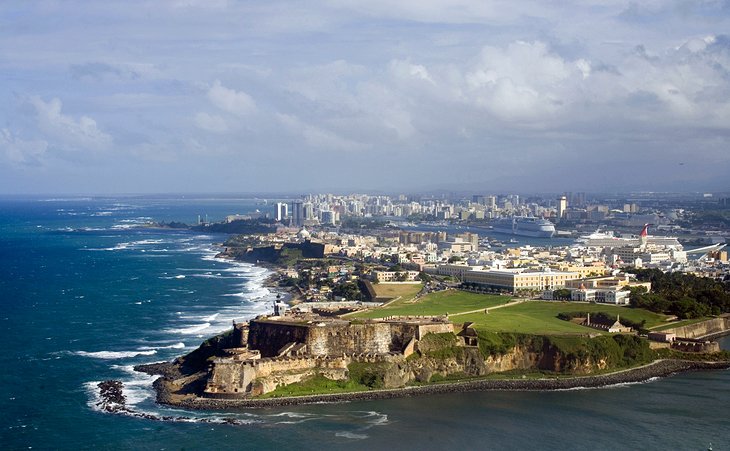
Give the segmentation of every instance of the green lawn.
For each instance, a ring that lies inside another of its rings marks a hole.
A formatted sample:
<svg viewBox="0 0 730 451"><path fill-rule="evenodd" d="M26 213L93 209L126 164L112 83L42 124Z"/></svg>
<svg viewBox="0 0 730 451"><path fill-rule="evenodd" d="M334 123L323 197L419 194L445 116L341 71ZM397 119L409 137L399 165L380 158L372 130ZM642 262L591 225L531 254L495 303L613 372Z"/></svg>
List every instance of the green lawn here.
<svg viewBox="0 0 730 451"><path fill-rule="evenodd" d="M393 298L402 297L403 300L411 300L422 288L424 284L418 283L419 284L387 283L379 283L375 284L372 284L378 298Z"/></svg>
<svg viewBox="0 0 730 451"><path fill-rule="evenodd" d="M279 387L272 391L259 396L260 399L296 396L304 396L316 394L335 393L342 393L355 392L368 390L371 388L349 380L345 381L337 381L328 379L321 375L316 376L306 379L301 382Z"/></svg>
<svg viewBox="0 0 730 451"><path fill-rule="evenodd" d="M549 301L529 301L524 303L493 310L488 313L477 313L455 316L452 321L459 323L472 320L475 328L488 331L516 332L531 334L575 334L596 333L596 330L558 319L557 314L563 312L604 312L639 322L645 319L647 328L661 324L666 316L643 310L600 304L576 303Z"/></svg>
<svg viewBox="0 0 730 451"><path fill-rule="evenodd" d="M449 290L429 294L415 301L407 301L405 297L403 299L386 306L362 312L349 316L349 318L379 318L389 316L412 315L442 315L447 313L451 314L492 307L510 302L510 297L503 296L479 294L453 290ZM463 316L458 316L460 322Z"/></svg>

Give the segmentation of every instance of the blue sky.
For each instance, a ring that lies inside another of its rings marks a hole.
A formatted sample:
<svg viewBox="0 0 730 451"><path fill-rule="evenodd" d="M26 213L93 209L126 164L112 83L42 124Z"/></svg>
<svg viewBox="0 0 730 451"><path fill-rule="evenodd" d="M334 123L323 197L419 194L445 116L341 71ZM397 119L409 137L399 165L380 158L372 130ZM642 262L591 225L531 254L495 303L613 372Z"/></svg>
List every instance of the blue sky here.
<svg viewBox="0 0 730 451"><path fill-rule="evenodd" d="M240 2L227 0L131 1L12 1L0 2L0 193L289 192L365 190L410 191L444 189L536 191L727 190L730 164L730 1L442 1L426 0L382 1Z"/></svg>

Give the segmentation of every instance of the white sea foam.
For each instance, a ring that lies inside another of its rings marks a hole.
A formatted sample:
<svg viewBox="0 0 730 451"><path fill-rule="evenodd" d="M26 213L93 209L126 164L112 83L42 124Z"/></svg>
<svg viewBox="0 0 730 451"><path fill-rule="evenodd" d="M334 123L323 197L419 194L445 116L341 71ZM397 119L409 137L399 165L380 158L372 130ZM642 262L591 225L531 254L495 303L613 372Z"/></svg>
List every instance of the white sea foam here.
<svg viewBox="0 0 730 451"><path fill-rule="evenodd" d="M101 401L100 391L97 385L102 381L90 381L83 384L89 398L87 404L92 410L97 411L102 411L99 405Z"/></svg>
<svg viewBox="0 0 730 451"><path fill-rule="evenodd" d="M637 385L649 383L662 379L661 377L652 377L643 381L637 381L614 383L615 384L597 386L593 387L589 387L581 386L568 388L549 390L550 391L573 391L590 390L613 389L628 387L633 385Z"/></svg>
<svg viewBox="0 0 730 451"><path fill-rule="evenodd" d="M177 275L173 276L159 276L160 279L170 280L177 279L184 279L187 277L184 275ZM183 291L187 292L187 290L177 290L179 291ZM168 273L163 273L166 274Z"/></svg>
<svg viewBox="0 0 730 451"><path fill-rule="evenodd" d="M282 413L267 415L270 417L277 417L298 418L310 418L316 416L315 414L300 412L280 412Z"/></svg>
<svg viewBox="0 0 730 451"><path fill-rule="evenodd" d="M183 349L186 347L185 343L181 342L179 342L171 345L161 346L143 346L139 348L142 350L146 350L144 351L151 350L174 349Z"/></svg>
<svg viewBox="0 0 730 451"><path fill-rule="evenodd" d="M166 241L162 239L147 239L143 240L140 240L131 242L131 244L136 245L149 245L156 244L165 243Z"/></svg>
<svg viewBox="0 0 730 451"><path fill-rule="evenodd" d="M356 440L362 440L368 438L369 436L365 434L360 434L352 432L344 431L339 432L335 433L335 436L340 437Z"/></svg>
<svg viewBox="0 0 730 451"><path fill-rule="evenodd" d="M215 273L215 274L208 272L210 273L196 274L191 274L192 277L204 278L217 279L231 279L236 277L224 276L220 273Z"/></svg>
<svg viewBox="0 0 730 451"><path fill-rule="evenodd" d="M186 335L198 334L204 330L209 328L211 325L210 321L205 323L196 325L177 329L171 329L167 331L171 331L175 333Z"/></svg>
<svg viewBox="0 0 730 451"><path fill-rule="evenodd" d="M367 414L368 422L373 426L377 426L384 425L388 423L388 416L389 415L373 411L369 411Z"/></svg>
<svg viewBox="0 0 730 451"><path fill-rule="evenodd" d="M207 322L211 322L216 320L220 314L221 313L216 313L209 316L202 318L202 320Z"/></svg>
<svg viewBox="0 0 730 451"><path fill-rule="evenodd" d="M118 359L135 357L140 356L147 356L156 354L158 352L155 350L138 350L136 351L98 351L94 352L80 351L75 351L71 353L75 355L99 359Z"/></svg>

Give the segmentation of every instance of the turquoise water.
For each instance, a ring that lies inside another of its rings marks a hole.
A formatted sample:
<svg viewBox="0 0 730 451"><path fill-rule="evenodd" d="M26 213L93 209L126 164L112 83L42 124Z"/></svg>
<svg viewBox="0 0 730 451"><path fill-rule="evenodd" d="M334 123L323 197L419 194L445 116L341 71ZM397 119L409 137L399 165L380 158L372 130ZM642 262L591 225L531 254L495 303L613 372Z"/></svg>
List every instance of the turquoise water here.
<svg viewBox="0 0 730 451"><path fill-rule="evenodd" d="M108 198L57 200L42 199L0 200L0 279L3 382L0 386L0 446L4 449L325 449L452 449L706 449L711 441L715 450L730 448L730 371L685 374L647 383L600 389L557 392L487 392L231 412L188 412L156 406L149 377L131 371L133 364L168 360L192 349L204 339L229 327L232 322L267 311L275 295L260 285L268 272L250 265L222 262L212 258L224 237L169 230L141 229L134 226L151 219L194 222L200 213L213 219L266 207L256 200L217 200ZM135 410L159 416L170 415L191 417L187 422L163 422L98 412L95 383L110 378L124 380L126 397ZM242 425L215 424L228 416L244 421Z"/></svg>

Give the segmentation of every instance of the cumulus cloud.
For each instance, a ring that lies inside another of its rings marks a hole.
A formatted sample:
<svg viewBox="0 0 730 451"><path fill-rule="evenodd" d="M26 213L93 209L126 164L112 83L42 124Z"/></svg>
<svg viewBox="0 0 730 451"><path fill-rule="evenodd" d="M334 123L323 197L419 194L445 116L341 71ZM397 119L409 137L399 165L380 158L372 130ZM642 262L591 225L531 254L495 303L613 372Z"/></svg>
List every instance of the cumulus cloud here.
<svg viewBox="0 0 730 451"><path fill-rule="evenodd" d="M32 96L29 101L35 110L39 129L45 134L55 140L55 144L59 144L69 150L96 150L108 148L112 141L112 137L99 129L95 120L87 116L81 116L77 119L62 113L62 103L60 99L54 98L47 102L37 96Z"/></svg>
<svg viewBox="0 0 730 451"><path fill-rule="evenodd" d="M654 178L650 170L664 156L675 158L691 148L698 160L712 161L711 170L727 169L730 122L730 38L721 34L730 28L730 16L721 2L595 0L555 2L532 0L408 0L401 2L312 1L305 6L286 0L265 3L183 0L163 4L148 2L140 9L112 1L90 5L71 1L63 10L51 3L25 5L26 21L12 21L0 33L1 70L14 74L3 83L6 100L21 98L20 106L7 101L0 104L3 131L0 154L19 165L58 164L56 157L81 163L77 156L95 154L97 163L115 166L121 155L145 161L164 151L164 159L191 169L202 164L211 175L219 169L201 155L225 151L231 166L260 164L284 165L322 149L332 157L320 162L325 171L340 173L352 164L336 156L341 150L349 160L387 157L404 164L417 164L419 176L401 177L394 170L382 169L382 179L399 180L407 187L416 178L458 177L480 182L495 165L530 182L538 181L550 161L560 161L566 174L572 170L571 157L580 156L581 164L599 166L611 158L643 169L646 185L671 179L671 165ZM115 148L114 153L72 151ZM83 27L85 33L67 33Z"/></svg>
<svg viewBox="0 0 730 451"><path fill-rule="evenodd" d="M414 80L422 80L434 85L436 84L429 73L428 69L424 66L419 64L414 64L407 61L399 60L390 61L390 70L398 77Z"/></svg>
<svg viewBox="0 0 730 451"><path fill-rule="evenodd" d="M473 67L469 69L465 75L467 98L473 100L476 104L502 119L523 119L538 118L547 113L551 113L563 106L566 100L560 96L561 86L571 75L573 71L579 71L583 77L587 77L585 69L588 63L584 60L572 64L550 51L545 43L516 41L503 48L485 46Z"/></svg>
<svg viewBox="0 0 730 451"><path fill-rule="evenodd" d="M235 115L244 116L256 111L256 105L252 97L245 92L227 88L221 84L220 80L216 80L208 92L208 98L214 105L222 110Z"/></svg>

